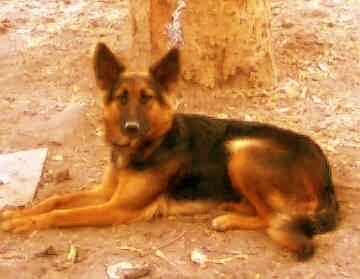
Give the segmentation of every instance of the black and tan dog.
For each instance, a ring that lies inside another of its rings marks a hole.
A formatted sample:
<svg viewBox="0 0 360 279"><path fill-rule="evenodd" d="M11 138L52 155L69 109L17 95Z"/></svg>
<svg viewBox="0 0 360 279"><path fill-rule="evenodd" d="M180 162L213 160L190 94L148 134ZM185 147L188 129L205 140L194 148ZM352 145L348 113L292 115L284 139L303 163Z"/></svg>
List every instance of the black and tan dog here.
<svg viewBox="0 0 360 279"><path fill-rule="evenodd" d="M296 253L301 260L312 256L314 249L312 238L314 234L326 232L335 226L338 207L334 191L329 163L319 146L306 136L265 124L212 118L205 116L174 113L171 98L171 89L178 79L180 66L178 49L172 49L159 61L151 66L148 73L131 73L126 71L125 67L103 43L98 43L94 57L94 67L97 84L103 92L105 137L111 151L111 159L101 185L91 190L51 197L30 208L3 212L2 229L13 232L21 232L35 229L87 225L101 226L146 220L161 216L207 212L215 206L229 211L212 220L212 227L216 230L223 231L231 229L265 229L272 239Z"/></svg>

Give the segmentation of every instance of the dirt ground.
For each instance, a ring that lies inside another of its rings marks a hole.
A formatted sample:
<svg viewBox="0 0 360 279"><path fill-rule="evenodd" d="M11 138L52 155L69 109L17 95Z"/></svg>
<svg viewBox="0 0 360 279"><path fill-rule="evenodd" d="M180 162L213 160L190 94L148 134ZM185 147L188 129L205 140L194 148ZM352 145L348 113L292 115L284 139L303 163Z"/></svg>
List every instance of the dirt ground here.
<svg viewBox="0 0 360 279"><path fill-rule="evenodd" d="M191 217L180 217L106 228L87 228L53 229L18 236L0 231L0 278L108 278L107 272L112 265L124 262L141 265L150 272L145 278L360 278L360 207L355 206L360 200L360 138L358 129L360 125L360 27L360 0L334 0L294 1L274 0L272 4L272 29L276 59L279 70L279 83L271 90L217 90L210 94L202 92L177 92L180 98L179 111L202 112L213 115L269 122L310 135L323 147L333 166L334 174L344 183L336 188L341 208L341 220L336 231L315 237L317 248L314 258L304 263L298 263L288 251L276 245L261 231L234 231L221 233L210 230L211 214ZM50 195L88 187L100 181L102 172L108 160L108 152L102 141L101 108L91 69L91 55L97 40L109 41L120 49L126 49L129 45L125 39L129 34L128 1L100 1L69 0L63 1L3 0L0 9L0 85L1 95L0 154L39 147L50 148L35 201L40 200ZM190 258L197 253L207 256L207 261L200 265Z"/></svg>

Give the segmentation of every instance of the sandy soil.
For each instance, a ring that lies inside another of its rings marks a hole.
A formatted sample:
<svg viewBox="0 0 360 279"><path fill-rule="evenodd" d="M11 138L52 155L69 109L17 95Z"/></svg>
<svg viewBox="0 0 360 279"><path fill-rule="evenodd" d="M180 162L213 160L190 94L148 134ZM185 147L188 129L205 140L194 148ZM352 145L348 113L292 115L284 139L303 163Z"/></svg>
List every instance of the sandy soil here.
<svg viewBox="0 0 360 279"><path fill-rule="evenodd" d="M197 92L178 92L180 99L179 111L202 112L213 115L235 117L243 119L265 121L308 134L321 144L333 165L335 176L345 183L337 187L341 210L341 222L335 231L316 237L317 250L313 259L304 263L297 263L290 253L270 241L263 231L236 231L221 233L212 231L209 225L210 215L173 218L151 222L105 228L78 228L37 231L23 236L0 232L0 278L108 278L107 269L117 263L126 262L142 266L149 273L145 278L360 278L360 208L356 206L360 199L360 138L358 129L360 124L360 104L358 99L360 80L360 0L336 0L294 1L276 0L272 3L272 27L276 58L279 70L279 84L270 90L219 90L211 93ZM102 141L101 110L91 68L91 53L98 40L112 41L124 50L128 44L124 38L129 37L127 7L127 1L87 1L81 0L61 1L3 0L0 9L0 81L1 99L0 152L4 153L38 147L49 147L49 152L36 198L36 202L50 195L88 187L100 181L103 169L108 159L108 152ZM191 255L196 251L207 256L207 261L201 265L191 260ZM68 171L70 177L62 175Z"/></svg>

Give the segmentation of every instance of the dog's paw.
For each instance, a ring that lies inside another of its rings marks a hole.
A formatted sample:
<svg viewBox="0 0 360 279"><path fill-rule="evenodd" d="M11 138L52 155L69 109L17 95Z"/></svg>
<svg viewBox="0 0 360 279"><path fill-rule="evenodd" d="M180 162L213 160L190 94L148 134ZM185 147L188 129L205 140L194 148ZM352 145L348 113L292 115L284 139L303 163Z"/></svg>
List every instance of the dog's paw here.
<svg viewBox="0 0 360 279"><path fill-rule="evenodd" d="M229 226L231 226L229 220L228 215L222 215L213 219L211 225L214 230L219 231L225 231L229 229Z"/></svg>
<svg viewBox="0 0 360 279"><path fill-rule="evenodd" d="M29 217L30 218L15 218L4 220L1 224L1 228L2 230L14 233L22 233L30 231L35 229L36 225L36 223L33 219Z"/></svg>

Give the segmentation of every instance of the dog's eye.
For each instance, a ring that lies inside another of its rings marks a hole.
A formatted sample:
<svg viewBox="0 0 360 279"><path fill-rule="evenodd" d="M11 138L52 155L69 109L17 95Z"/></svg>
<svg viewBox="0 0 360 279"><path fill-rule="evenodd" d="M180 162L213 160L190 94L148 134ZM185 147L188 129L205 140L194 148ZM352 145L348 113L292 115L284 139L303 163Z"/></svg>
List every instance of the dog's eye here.
<svg viewBox="0 0 360 279"><path fill-rule="evenodd" d="M141 90L140 93L140 102L143 104L145 104L153 98L153 96L145 91L146 90Z"/></svg>
<svg viewBox="0 0 360 279"><path fill-rule="evenodd" d="M124 89L117 97L118 101L123 105L127 104L128 100L128 90Z"/></svg>

